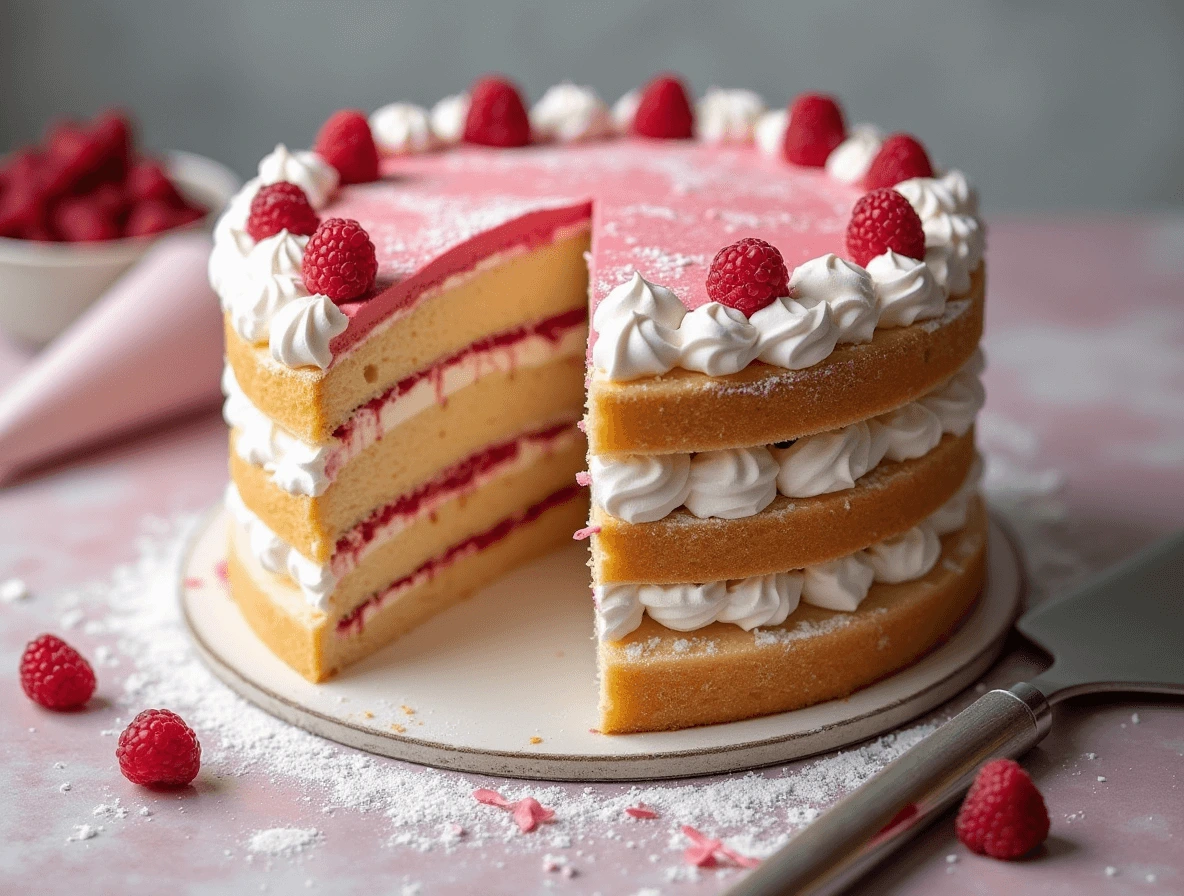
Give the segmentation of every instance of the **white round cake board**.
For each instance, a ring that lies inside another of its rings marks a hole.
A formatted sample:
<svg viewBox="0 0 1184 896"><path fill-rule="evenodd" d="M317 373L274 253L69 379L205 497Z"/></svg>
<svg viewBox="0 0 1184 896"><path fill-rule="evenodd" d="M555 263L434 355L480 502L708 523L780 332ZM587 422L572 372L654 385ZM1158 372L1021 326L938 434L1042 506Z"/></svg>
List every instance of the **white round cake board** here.
<svg viewBox="0 0 1184 896"><path fill-rule="evenodd" d="M193 538L180 564L179 585L182 612L200 651L217 676L242 696L283 720L321 736L369 752L437 767L502 776L551 780L627 780L671 778L736 771L788 761L875 737L937 706L975 681L995 659L1017 613L1022 589L1020 567L1014 547L997 524L991 523L987 587L973 612L948 642L906 669L847 698L772 716L681 731L609 736L597 733L597 685L586 546L575 543L516 571L325 683L312 685L276 658L253 633L230 598L220 570L226 554L228 516L220 506L211 512Z"/></svg>

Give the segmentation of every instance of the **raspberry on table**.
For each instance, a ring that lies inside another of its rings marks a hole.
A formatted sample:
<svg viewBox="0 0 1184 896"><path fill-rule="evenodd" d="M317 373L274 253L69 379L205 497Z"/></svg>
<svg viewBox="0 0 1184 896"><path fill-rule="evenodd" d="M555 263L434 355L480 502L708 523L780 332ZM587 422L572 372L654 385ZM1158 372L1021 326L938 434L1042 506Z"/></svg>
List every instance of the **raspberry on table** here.
<svg viewBox="0 0 1184 896"><path fill-rule="evenodd" d="M1051 822L1042 796L1028 775L1018 763L1010 759L999 759L987 763L979 771L966 796L956 818L955 829L959 840L974 852L999 859L1009 860L1021 858L1045 841Z"/></svg>
<svg viewBox="0 0 1184 896"><path fill-rule="evenodd" d="M499 75L489 75L476 81L470 91L470 101L463 134L464 142L479 145L498 147L516 147L528 145L531 141L529 118L520 92L513 82Z"/></svg>
<svg viewBox="0 0 1184 896"><path fill-rule="evenodd" d="M298 185L288 182L281 182L261 187L250 203L249 215L246 228L249 235L256 241L265 239L285 229L292 234L311 236L320 222L305 193Z"/></svg>
<svg viewBox="0 0 1184 896"><path fill-rule="evenodd" d="M865 186L868 190L894 186L905 180L918 177L932 177L934 172L928 155L922 144L911 135L901 133L892 135L885 140L870 166L865 179Z"/></svg>
<svg viewBox="0 0 1184 896"><path fill-rule="evenodd" d="M379 161L378 152L366 116L358 110L344 109L336 112L325 121L317 135L313 150L337 170L342 184L369 183L379 178Z"/></svg>
<svg viewBox="0 0 1184 896"><path fill-rule="evenodd" d="M748 316L779 298L789 295L789 274L780 251L764 240L749 237L742 239L720 250L712 261L706 280L707 293L712 300L736 309Z"/></svg>
<svg viewBox="0 0 1184 896"><path fill-rule="evenodd" d="M661 139L687 139L693 136L694 115L687 91L682 81L677 75L667 73L654 77L643 89L631 127L633 133L645 137Z"/></svg>
<svg viewBox="0 0 1184 896"><path fill-rule="evenodd" d="M376 250L367 233L355 219L330 218L324 221L318 226L306 245L302 265L304 284L311 294L324 294L336 303L357 299L373 289L377 273Z"/></svg>
<svg viewBox="0 0 1184 896"><path fill-rule="evenodd" d="M830 96L818 94L802 94L795 99L789 108L789 121L783 141L783 155L792 164L809 167L824 167L829 154L847 137L843 113L836 100Z"/></svg>
<svg viewBox="0 0 1184 896"><path fill-rule="evenodd" d="M92 667L80 653L61 639L51 634L43 634L28 644L21 658L19 675L22 688L30 699L47 709L66 710L81 707L90 699L96 689L96 678Z"/></svg>
<svg viewBox="0 0 1184 896"><path fill-rule="evenodd" d="M188 785L196 776L200 767L201 748L195 732L175 713L164 709L148 709L138 714L120 735L116 753L121 772L129 781L140 785L166 787Z"/></svg>
<svg viewBox="0 0 1184 896"><path fill-rule="evenodd" d="M853 261L864 266L873 258L884 253L889 249L901 255L918 260L925 258L925 237L920 217L903 195L890 188L880 188L867 193L855 203L846 234L846 246Z"/></svg>

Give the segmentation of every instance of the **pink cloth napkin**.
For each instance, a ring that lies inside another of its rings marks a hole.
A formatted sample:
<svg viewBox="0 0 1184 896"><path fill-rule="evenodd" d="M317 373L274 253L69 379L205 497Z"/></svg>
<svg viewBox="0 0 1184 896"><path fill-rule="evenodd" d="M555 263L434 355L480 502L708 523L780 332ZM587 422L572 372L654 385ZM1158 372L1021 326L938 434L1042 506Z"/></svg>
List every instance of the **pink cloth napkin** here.
<svg viewBox="0 0 1184 896"><path fill-rule="evenodd" d="M186 234L162 239L117 283L33 361L0 400L0 485L20 470L159 419L214 405L220 395L219 383L223 360L222 321L218 301L207 282L207 261L212 244L204 234Z"/></svg>

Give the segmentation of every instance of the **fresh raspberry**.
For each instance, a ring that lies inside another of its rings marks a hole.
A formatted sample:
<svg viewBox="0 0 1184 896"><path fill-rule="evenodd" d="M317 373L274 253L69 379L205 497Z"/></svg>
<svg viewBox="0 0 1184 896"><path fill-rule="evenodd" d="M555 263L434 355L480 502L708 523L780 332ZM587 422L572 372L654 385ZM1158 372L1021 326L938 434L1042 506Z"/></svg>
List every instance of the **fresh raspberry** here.
<svg viewBox="0 0 1184 896"><path fill-rule="evenodd" d="M124 228L124 235L130 237L142 237L154 235L171 229L177 225L178 210L167 203L156 198L137 203L131 210Z"/></svg>
<svg viewBox="0 0 1184 896"><path fill-rule="evenodd" d="M127 193L133 204L138 204L153 200L161 202L172 208L180 208L186 203L160 164L151 160L141 160L129 170L125 185Z"/></svg>
<svg viewBox="0 0 1184 896"><path fill-rule="evenodd" d="M59 202L53 213L53 227L67 242L93 242L114 239L120 237L120 229L115 218L101 202L88 196L67 198Z"/></svg>
<svg viewBox="0 0 1184 896"><path fill-rule="evenodd" d="M678 76L668 73L654 77L643 89L632 124L632 132L643 137L665 139L687 139L693 136L694 116L685 86Z"/></svg>
<svg viewBox="0 0 1184 896"><path fill-rule="evenodd" d="M919 216L904 196L888 187L869 191L855 203L846 234L846 246L853 261L864 266L873 258L891 249L896 253L915 259L923 259L925 252L925 237Z"/></svg>
<svg viewBox="0 0 1184 896"><path fill-rule="evenodd" d="M101 185L87 196L100 207L121 227L130 209L129 199L121 185L110 183Z"/></svg>
<svg viewBox="0 0 1184 896"><path fill-rule="evenodd" d="M183 227L197 222L205 218L208 213L207 209L187 203L182 208L174 210L174 216L173 227Z"/></svg>
<svg viewBox="0 0 1184 896"><path fill-rule="evenodd" d="M149 709L138 714L120 735L116 751L116 755L122 774L131 782L142 785L166 787L187 785L196 777L200 766L201 749L196 734L179 716L166 709Z"/></svg>
<svg viewBox="0 0 1184 896"><path fill-rule="evenodd" d="M870 166L865 179L865 188L869 190L894 186L898 183L916 177L931 177L933 173L932 165L922 144L910 135L901 133L892 135L885 140Z"/></svg>
<svg viewBox="0 0 1184 896"><path fill-rule="evenodd" d="M43 707L56 710L65 710L82 707L95 692L96 680L92 666L72 647L52 634L43 634L27 645L21 659L19 676L22 688L29 698Z"/></svg>
<svg viewBox="0 0 1184 896"><path fill-rule="evenodd" d="M325 121L317 135L313 149L337 170L342 184L368 183L377 180L379 176L379 155L366 116L358 110L343 109L336 112Z"/></svg>
<svg viewBox="0 0 1184 896"><path fill-rule="evenodd" d="M528 115L519 90L513 82L501 76L489 75L478 80L470 89L470 103L466 118L463 136L465 143L497 147L516 147L528 145L532 140Z"/></svg>
<svg viewBox="0 0 1184 896"><path fill-rule="evenodd" d="M285 181L261 187L252 200L246 230L255 241L263 240L285 229L294 234L310 236L315 232L320 222L305 193L298 185Z"/></svg>
<svg viewBox="0 0 1184 896"><path fill-rule="evenodd" d="M813 94L802 94L793 101L789 111L790 117L783 144L783 156L793 164L809 167L824 167L828 155L847 137L843 114L835 99L827 95Z"/></svg>
<svg viewBox="0 0 1184 896"><path fill-rule="evenodd" d="M133 130L130 118L123 110L109 109L100 114L92 123L91 134L101 147L103 159L101 170L103 181L117 183L123 181L131 167L132 159Z"/></svg>
<svg viewBox="0 0 1184 896"><path fill-rule="evenodd" d="M751 237L742 239L720 250L712 261L706 280L707 293L712 300L737 309L747 317L780 297L789 295L789 275L782 256L778 249L763 240Z"/></svg>
<svg viewBox="0 0 1184 896"><path fill-rule="evenodd" d="M1044 800L1028 775L1018 763L1008 758L990 761L980 769L957 815L955 826L958 839L973 852L999 859L1012 860L1024 856L1044 841L1048 835L1050 823Z"/></svg>
<svg viewBox="0 0 1184 896"><path fill-rule="evenodd" d="M361 297L371 290L375 282L377 271L376 250L367 233L356 220L332 218L322 222L310 238L305 249L302 266L304 283L310 293L326 295L337 304Z"/></svg>
<svg viewBox="0 0 1184 896"><path fill-rule="evenodd" d="M47 154L44 179L46 191L52 196L84 193L94 188L102 180L102 169L105 157L102 143L84 128L74 122L66 121L54 126L46 136Z"/></svg>
<svg viewBox="0 0 1184 896"><path fill-rule="evenodd" d="M49 198L42 187L34 181L18 181L11 184L0 199L0 236L15 238L32 238L31 234L47 229Z"/></svg>

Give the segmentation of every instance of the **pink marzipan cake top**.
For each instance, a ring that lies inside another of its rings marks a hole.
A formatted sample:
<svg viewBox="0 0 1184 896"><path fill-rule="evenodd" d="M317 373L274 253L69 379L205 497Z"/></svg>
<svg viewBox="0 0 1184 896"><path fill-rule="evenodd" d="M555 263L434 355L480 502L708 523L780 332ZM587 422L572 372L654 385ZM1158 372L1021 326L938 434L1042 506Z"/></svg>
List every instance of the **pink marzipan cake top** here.
<svg viewBox="0 0 1184 896"><path fill-rule="evenodd" d="M708 301L704 283L711 260L720 249L742 237L757 236L779 247L789 268L828 252L843 255L846 224L862 190L828 177L824 170L792 167L747 148L723 148L686 141L650 141L633 139L591 144L499 149L465 146L441 153L385 159L380 182L344 187L322 216L354 218L367 230L378 251L380 293L367 301L342 304L350 326L330 343L334 356L340 356L383 320L414 305L418 296L500 252L549 242L556 232L591 220L593 240L590 266L592 307L636 270L647 279L672 289L690 310Z"/></svg>

